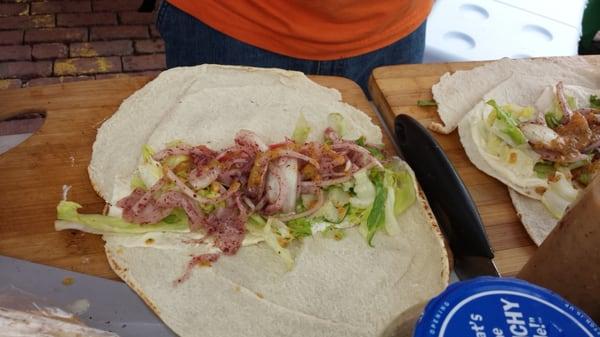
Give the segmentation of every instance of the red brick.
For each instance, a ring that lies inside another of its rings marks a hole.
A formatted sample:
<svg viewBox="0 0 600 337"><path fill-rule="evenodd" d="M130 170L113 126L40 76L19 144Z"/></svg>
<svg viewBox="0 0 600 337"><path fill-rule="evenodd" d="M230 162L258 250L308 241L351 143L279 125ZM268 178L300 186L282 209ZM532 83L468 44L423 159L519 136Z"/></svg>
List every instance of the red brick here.
<svg viewBox="0 0 600 337"><path fill-rule="evenodd" d="M46 77L33 79L27 82L24 86L27 87L56 84L61 83L75 82L76 81L91 80L95 78L92 76L62 76L60 77Z"/></svg>
<svg viewBox="0 0 600 337"><path fill-rule="evenodd" d="M0 46L0 61L12 61L31 60L31 47L24 45L15 45L11 46Z"/></svg>
<svg viewBox="0 0 600 337"><path fill-rule="evenodd" d="M154 70L158 70L165 69L166 66L165 61L165 54L156 54L152 55L134 56L129 56L123 57L123 71L133 71Z"/></svg>
<svg viewBox="0 0 600 337"><path fill-rule="evenodd" d="M90 40L105 40L138 38L142 39L144 38L148 38L148 30L147 26L116 26L112 27L91 27Z"/></svg>
<svg viewBox="0 0 600 337"><path fill-rule="evenodd" d="M52 72L52 62L48 61L34 62L30 62L23 61L19 62L12 62L0 63L0 78L12 78L16 77L20 78L43 77L50 75Z"/></svg>
<svg viewBox="0 0 600 337"><path fill-rule="evenodd" d="M18 31L14 30L16 31L0 31L0 45L6 44L7 45L21 44L23 41L23 31Z"/></svg>
<svg viewBox="0 0 600 337"><path fill-rule="evenodd" d="M134 76L143 76L154 77L158 76L161 72L162 71L143 71L141 72L131 72L125 73L103 74L99 74L95 75L95 78L99 80L101 79L105 79L120 78Z"/></svg>
<svg viewBox="0 0 600 337"><path fill-rule="evenodd" d="M28 15L29 13L29 6L28 4L20 3L0 3L0 16L7 16Z"/></svg>
<svg viewBox="0 0 600 337"><path fill-rule="evenodd" d="M22 29L41 28L54 27L55 23L54 15L35 15L33 16L18 16L6 17L0 18L0 29Z"/></svg>
<svg viewBox="0 0 600 337"><path fill-rule="evenodd" d="M116 14L112 13L79 13L75 14L57 14L57 26L71 27L88 26L111 25L117 24L117 19Z"/></svg>
<svg viewBox="0 0 600 337"><path fill-rule="evenodd" d="M137 53L141 53L144 54L149 53L151 54L156 53L160 53L164 52L164 41L162 40L138 40L140 41L135 41L135 49Z"/></svg>
<svg viewBox="0 0 600 337"><path fill-rule="evenodd" d="M119 57L94 57L92 58L76 58L56 60L54 64L54 74L59 76L68 75L103 73L121 72L121 61Z"/></svg>
<svg viewBox="0 0 600 337"><path fill-rule="evenodd" d="M51 1L49 2L35 2L31 4L31 14L48 14L61 13L84 12L91 12L91 1Z"/></svg>
<svg viewBox="0 0 600 337"><path fill-rule="evenodd" d="M151 37L155 38L159 38L160 36L160 34L158 30L155 25L151 25L149 26L150 30L150 33Z"/></svg>
<svg viewBox="0 0 600 337"><path fill-rule="evenodd" d="M138 9L142 4L143 0L93 0L93 11L96 12L107 11L111 12L118 11L134 11Z"/></svg>
<svg viewBox="0 0 600 337"><path fill-rule="evenodd" d="M86 41L88 36L86 28L52 28L50 29L44 29L32 30L26 31L24 39L26 43L45 42L69 42Z"/></svg>
<svg viewBox="0 0 600 337"><path fill-rule="evenodd" d="M20 79L6 79L4 80L0 80L0 89L7 89L20 88L22 83Z"/></svg>
<svg viewBox="0 0 600 337"><path fill-rule="evenodd" d="M150 12L151 13L131 12L121 12L119 14L120 24L154 24L154 13Z"/></svg>
<svg viewBox="0 0 600 337"><path fill-rule="evenodd" d="M131 55L133 52L132 42L128 40L119 40L115 41L103 41L80 43L74 43L70 45L70 57L86 57L101 56L124 55Z"/></svg>
<svg viewBox="0 0 600 337"><path fill-rule="evenodd" d="M34 59L48 59L63 58L68 57L68 48L65 44L57 43L48 43L46 44L38 44L34 45L31 53Z"/></svg>

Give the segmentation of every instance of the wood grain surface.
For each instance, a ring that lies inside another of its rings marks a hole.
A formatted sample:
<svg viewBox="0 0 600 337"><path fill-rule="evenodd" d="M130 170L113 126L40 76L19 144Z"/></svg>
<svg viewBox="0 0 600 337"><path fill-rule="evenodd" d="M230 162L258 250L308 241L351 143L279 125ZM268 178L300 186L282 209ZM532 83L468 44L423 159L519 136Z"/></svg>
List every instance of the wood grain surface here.
<svg viewBox="0 0 600 337"><path fill-rule="evenodd" d="M506 186L480 171L469 161L459 141L457 131L445 136L432 132L465 183L477 205L493 248L495 252L495 261L502 275L511 276L517 273L537 248L524 229L511 202ZM369 88L373 101L380 111L386 124L393 130L394 117L402 113L411 115L427 127L431 121L440 121L435 107L420 107L416 105L417 100L432 99L432 87L444 73L471 69L487 62L462 62L458 63L424 64L420 65L401 65L376 68L370 79ZM584 56L591 65L600 65L600 56Z"/></svg>
<svg viewBox="0 0 600 337"><path fill-rule="evenodd" d="M84 205L83 212L98 213L102 211L105 202L92 190L87 172L97 128L116 111L122 101L151 79L143 77L127 77L107 80L87 81L11 90L0 90L0 120L24 112L46 112L45 123L32 137L0 156L0 254L93 275L114 279L118 279L107 264L101 237L76 231L55 232L53 224L56 217L56 205L62 197L63 186L70 185L69 199ZM315 76L311 78L322 85L338 89L342 93L344 101L369 114L377 124L381 125L360 87L350 80L338 77ZM390 140L386 137L386 145L391 149Z"/></svg>

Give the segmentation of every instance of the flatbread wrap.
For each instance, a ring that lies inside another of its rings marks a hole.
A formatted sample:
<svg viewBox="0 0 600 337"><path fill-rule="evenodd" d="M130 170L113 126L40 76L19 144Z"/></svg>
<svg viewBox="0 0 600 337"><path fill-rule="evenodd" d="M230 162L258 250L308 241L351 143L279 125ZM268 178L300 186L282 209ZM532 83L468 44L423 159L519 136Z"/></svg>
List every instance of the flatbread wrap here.
<svg viewBox="0 0 600 337"><path fill-rule="evenodd" d="M317 85L300 73L271 69L207 65L169 70L124 101L117 112L99 128L89 169L91 183L110 207L107 215L78 214L78 204L65 200L59 204L56 229L78 229L103 235L108 261L115 272L136 291L173 331L182 336L377 336L399 312L440 292L448 282L448 258L439 230L409 166L399 159L381 154L382 133L366 114L342 102L339 92Z"/></svg>
<svg viewBox="0 0 600 337"><path fill-rule="evenodd" d="M504 58L469 70L459 70L453 73L447 73L442 76L439 82L432 87L433 98L437 103L441 123L432 122L429 128L440 133L448 134L455 130L462 119L480 100L487 93L495 87L515 74L541 77L554 82L563 81L568 84L576 84L584 87L593 88L600 88L600 75L597 69L593 68L587 61L578 57L563 57L559 58L515 59Z"/></svg>
<svg viewBox="0 0 600 337"><path fill-rule="evenodd" d="M514 74L483 96L482 100L462 119L458 127L461 141L470 160L481 170L509 186L513 203L532 239L539 245L561 217L583 188L589 183L600 167L598 148L600 144L600 90L554 80L554 78Z"/></svg>

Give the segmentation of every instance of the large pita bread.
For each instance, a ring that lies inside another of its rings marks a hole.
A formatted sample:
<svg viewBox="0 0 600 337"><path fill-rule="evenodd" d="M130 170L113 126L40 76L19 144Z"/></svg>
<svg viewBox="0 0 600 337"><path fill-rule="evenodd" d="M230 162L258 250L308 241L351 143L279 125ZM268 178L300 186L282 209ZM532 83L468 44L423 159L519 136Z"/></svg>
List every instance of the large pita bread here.
<svg viewBox="0 0 600 337"><path fill-rule="evenodd" d="M293 269L287 273L284 265L264 243L244 247L234 256L223 256L211 267L195 268L190 279L175 288L171 282L183 274L191 254L205 249L200 245L189 248L131 246L127 236L105 235L107 256L112 267L178 335L189 336L377 336L399 312L438 293L448 282L448 258L439 230L423 196L419 194L418 200L399 218L403 232L395 237L377 233L374 240L375 248L369 248L356 229L350 229L344 239L337 241L317 236L296 243L291 249L296 261ZM125 101L116 113L99 129L89 170L92 183L107 202L117 200L123 193L119 185L128 180L136 166L142 144L148 143L158 149L176 138L194 144L208 144L217 149L231 145L235 133L241 128L253 130L267 142L280 141L290 135L301 111L314 129L311 135L314 139L323 134L328 113L340 112L350 124L350 137L364 135L370 143L382 143L381 130L362 112L342 102L339 92L319 86L300 73L277 70L206 65L168 70Z"/></svg>
<svg viewBox="0 0 600 337"><path fill-rule="evenodd" d="M447 73L442 76L439 82L432 87L433 96L438 105L438 112L443 124L433 122L430 126L432 130L446 134L452 132L463 118L481 99L487 93L500 83L515 74L524 74L534 76L543 77L555 83L561 80L565 81L569 84L574 84L591 88L600 88L600 72L584 60L576 57L563 57L552 59L515 60L505 58L467 71L457 71L453 74Z"/></svg>

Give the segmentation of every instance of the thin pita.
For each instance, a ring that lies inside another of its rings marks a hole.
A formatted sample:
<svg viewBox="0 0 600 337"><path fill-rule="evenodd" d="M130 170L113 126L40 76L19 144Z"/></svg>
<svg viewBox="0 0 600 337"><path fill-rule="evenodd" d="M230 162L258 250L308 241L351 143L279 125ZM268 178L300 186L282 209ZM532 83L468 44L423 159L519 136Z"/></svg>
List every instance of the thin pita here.
<svg viewBox="0 0 600 337"><path fill-rule="evenodd" d="M509 187L509 194L516 211L527 232L536 245L541 245L542 243L558 222L547 210L543 204L539 201L522 195Z"/></svg>
<svg viewBox="0 0 600 337"><path fill-rule="evenodd" d="M242 248L236 256L224 256L210 268L195 268L189 280L174 288L171 282L182 275L189 260L189 253L180 250L128 246L117 236L105 236L107 257L114 271L131 286L175 332L183 336L244 336L253 335L276 336L375 336L401 311L436 294L444 288L448 280L448 258L440 232L424 198L420 193L417 201L401 216L402 234L397 236L376 235L373 249L368 247L356 229L349 230L345 239L336 241L319 237L305 239L303 243L291 248L296 257L295 269L287 273L280 259L262 243ZM381 143L381 132L364 113L342 102L339 92L319 86L299 73L282 71L208 65L197 67L170 70L149 84L153 90L143 89L136 95L135 104L125 102L115 115L119 123L109 121L109 128L100 128L90 168L91 178L106 200L115 199L115 188L121 177L128 178L135 168L141 145L147 143L160 149L168 141L179 139L195 144L206 143L217 149L230 145L236 131L243 128L256 132L267 142L280 141L289 136L300 113L315 127L312 137L318 137L324 127L328 113L339 112L349 121L350 133L364 134L370 142ZM176 86L181 89L170 93L178 98L159 103L161 87ZM125 137L137 138L127 142L128 146L138 146L137 150L122 150ZM149 117L130 111L137 107L146 107ZM132 136L130 128L144 123L143 131ZM132 155L136 160L120 158Z"/></svg>
<svg viewBox="0 0 600 337"><path fill-rule="evenodd" d="M443 123L432 122L429 127L436 132L447 134L453 131L466 114L480 101L483 96L503 81L509 78L514 74L522 74L546 78L555 83L561 80L568 84L577 84L585 87L596 88L600 87L600 72L584 60L578 57L563 57L559 58L524 60L514 60L506 58L466 71L457 71L452 74L446 73L442 76L439 82L432 87L433 96L438 105L438 113Z"/></svg>
<svg viewBox="0 0 600 337"><path fill-rule="evenodd" d="M495 99L498 104L515 104L523 106L535 106L537 110L548 111L552 105L555 94L552 89L556 83L552 77L540 77L515 74L484 95L483 99L460 121L458 128L461 142L467 155L474 165L487 174L499 180L508 186L512 202L525 228L534 242L539 246L558 222L539 200L542 196L536 191L537 187L547 187L545 180L536 178L521 180L515 178L513 172L501 169L501 165L494 162L477 140L477 136L473 132L473 122L479 118L483 109L489 109L484 102L489 99ZM600 94L598 90L570 84L565 86L566 93L573 98L579 107L589 107L589 95L594 94Z"/></svg>
<svg viewBox="0 0 600 337"><path fill-rule="evenodd" d="M522 106L533 106L537 99L548 85L553 85L553 81L549 78L519 75L515 74L501 83L483 96L474 108L460 122L458 128L461 142L468 157L478 169L495 178L522 194L538 199L542 197L535 190L539 187L546 187L546 180L534 177L521 177L509 169L504 167L500 161L485 151L480 135L482 131L473 127L480 120L485 109L492 109L485 102L490 99L494 99L499 105L508 104L514 104Z"/></svg>

